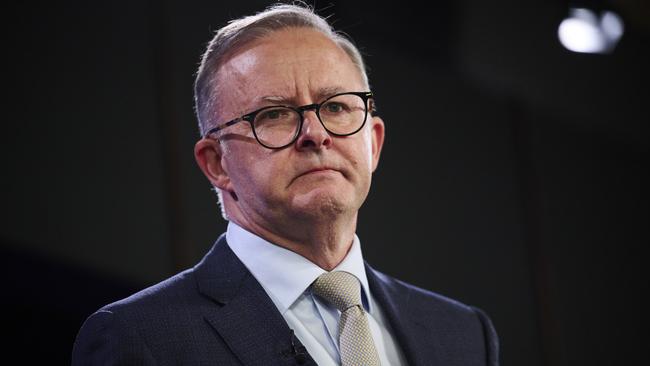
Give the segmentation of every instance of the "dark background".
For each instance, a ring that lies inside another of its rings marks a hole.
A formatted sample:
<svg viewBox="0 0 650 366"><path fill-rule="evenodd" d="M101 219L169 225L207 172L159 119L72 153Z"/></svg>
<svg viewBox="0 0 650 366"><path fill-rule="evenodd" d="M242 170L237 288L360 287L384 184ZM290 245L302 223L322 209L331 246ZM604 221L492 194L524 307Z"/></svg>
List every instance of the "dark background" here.
<svg viewBox="0 0 650 366"><path fill-rule="evenodd" d="M647 3L633 0L602 2L622 15L627 30L613 55L575 54L561 48L556 29L567 13L567 1L499 1L462 0L433 2L430 11L412 1L382 5L372 1L316 2L317 9L353 38L367 57L372 87L387 128L387 141L369 198L361 212L358 230L367 260L386 273L484 309L490 315L501 338L502 365L613 365L634 361L643 351L641 315L645 311L641 297L647 286L644 246L648 244L648 134L650 15ZM69 1L4 5L5 69L1 155L0 227L3 333L10 341L6 347L21 360L68 364L74 338L83 321L92 311L194 264L225 228L210 187L193 160L192 146L199 137L192 107L192 81L202 51L214 31L231 18L261 10L268 1L127 1L105 2Z"/></svg>

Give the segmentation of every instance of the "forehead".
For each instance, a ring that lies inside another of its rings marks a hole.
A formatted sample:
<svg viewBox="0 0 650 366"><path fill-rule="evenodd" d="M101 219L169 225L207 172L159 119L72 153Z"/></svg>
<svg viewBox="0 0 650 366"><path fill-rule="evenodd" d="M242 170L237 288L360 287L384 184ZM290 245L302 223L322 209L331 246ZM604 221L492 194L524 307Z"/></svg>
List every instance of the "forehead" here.
<svg viewBox="0 0 650 366"><path fill-rule="evenodd" d="M273 32L245 46L226 59L217 72L217 84L220 103L224 109L247 109L264 97L280 97L287 100L316 99L323 96L316 95L325 90L361 91L365 89L362 76L346 52L327 36L315 30L304 28L291 28Z"/></svg>

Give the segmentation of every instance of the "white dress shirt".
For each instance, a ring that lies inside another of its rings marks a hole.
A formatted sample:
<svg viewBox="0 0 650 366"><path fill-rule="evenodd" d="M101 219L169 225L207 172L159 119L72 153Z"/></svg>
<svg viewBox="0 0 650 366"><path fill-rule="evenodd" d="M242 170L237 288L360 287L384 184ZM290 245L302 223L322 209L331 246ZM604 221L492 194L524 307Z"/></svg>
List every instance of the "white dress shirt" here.
<svg viewBox="0 0 650 366"><path fill-rule="evenodd" d="M311 293L310 286L315 279L326 271L307 259L294 252L271 243L245 230L233 222L229 222L226 237L228 245L262 286L297 337L319 366L330 366L341 365L338 346L338 322L341 312ZM350 272L360 281L364 306L367 313L371 333L382 365L405 365L404 357L389 329L387 320L369 290L359 239L356 235L347 257L333 270Z"/></svg>

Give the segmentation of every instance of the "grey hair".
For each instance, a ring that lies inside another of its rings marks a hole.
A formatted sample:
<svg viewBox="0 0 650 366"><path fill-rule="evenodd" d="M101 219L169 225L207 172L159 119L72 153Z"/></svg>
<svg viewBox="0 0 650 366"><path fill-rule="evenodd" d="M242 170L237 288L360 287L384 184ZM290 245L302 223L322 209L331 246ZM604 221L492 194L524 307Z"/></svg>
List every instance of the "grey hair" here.
<svg viewBox="0 0 650 366"><path fill-rule="evenodd" d="M365 86L369 89L369 84L363 57L357 48L345 34L335 31L326 19L316 14L313 8L299 1L297 5L283 4L272 5L260 13L230 21L227 25L218 30L208 45L200 64L194 86L195 109L199 125L199 131L203 137L216 122L214 117L218 115L218 104L217 99L219 90L216 79L217 71L231 54L239 50L248 44L273 32L290 28L309 28L320 32L328 37L346 52L362 76Z"/></svg>

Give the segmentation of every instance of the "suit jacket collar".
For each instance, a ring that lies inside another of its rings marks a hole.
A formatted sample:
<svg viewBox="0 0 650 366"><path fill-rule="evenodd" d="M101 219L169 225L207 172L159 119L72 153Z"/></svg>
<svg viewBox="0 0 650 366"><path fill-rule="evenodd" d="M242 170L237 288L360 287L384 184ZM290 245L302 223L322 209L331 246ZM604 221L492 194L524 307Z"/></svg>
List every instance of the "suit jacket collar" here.
<svg viewBox="0 0 650 366"><path fill-rule="evenodd" d="M216 302L219 306L206 308L203 315L206 320L219 334L244 365L293 365L297 362L306 365L316 365L289 328L286 322L262 287L233 253L227 244L223 234L204 258L194 268L199 292Z"/></svg>

